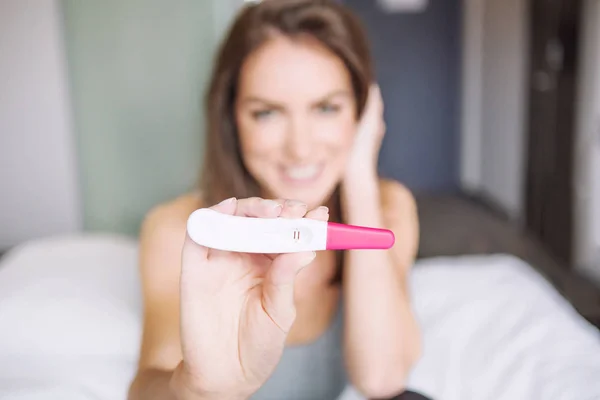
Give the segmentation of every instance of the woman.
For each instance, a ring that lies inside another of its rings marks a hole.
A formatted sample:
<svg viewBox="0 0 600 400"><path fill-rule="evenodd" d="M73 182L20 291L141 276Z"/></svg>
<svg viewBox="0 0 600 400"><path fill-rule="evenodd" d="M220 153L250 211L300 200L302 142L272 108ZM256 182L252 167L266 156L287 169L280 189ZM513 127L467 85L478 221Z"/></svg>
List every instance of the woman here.
<svg viewBox="0 0 600 400"><path fill-rule="evenodd" d="M145 303L145 320L138 373L129 392L131 399L335 399L348 383L368 397L390 397L403 392L405 379L421 350L417 324L411 311L407 289L409 271L417 249L418 227L415 203L409 191L399 183L377 178L377 157L384 130L382 100L373 79L373 70L365 34L356 18L348 10L332 1L289 0L267 1L245 7L235 21L219 53L207 98L208 132L201 191L156 207L146 218L141 231L140 265ZM389 251L353 251L342 254L327 252L261 256L212 251L192 243L186 235L186 218L199 207L211 207L219 212L256 217L311 218L393 229L398 242Z"/></svg>

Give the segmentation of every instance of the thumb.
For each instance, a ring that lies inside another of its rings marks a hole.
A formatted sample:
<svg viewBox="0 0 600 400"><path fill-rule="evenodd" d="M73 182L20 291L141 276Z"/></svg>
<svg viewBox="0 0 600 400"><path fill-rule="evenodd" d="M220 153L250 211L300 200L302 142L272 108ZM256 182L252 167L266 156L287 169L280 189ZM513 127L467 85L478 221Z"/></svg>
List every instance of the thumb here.
<svg viewBox="0 0 600 400"><path fill-rule="evenodd" d="M280 329L286 333L288 332L295 319L296 314L294 302L294 285L295 279L299 271L312 262L316 256L316 252L302 252L298 253L293 253L283 254L276 257L268 271L263 282L263 289L262 300L264 309L271 319Z"/></svg>
<svg viewBox="0 0 600 400"><path fill-rule="evenodd" d="M186 232L184 244L182 249L181 260L180 285L181 295L183 299L198 289L197 285L202 283L205 284L210 281L203 276L208 272L209 268L207 268L208 260L208 255L209 249L194 242Z"/></svg>
<svg viewBox="0 0 600 400"><path fill-rule="evenodd" d="M186 233L181 255L182 263L182 272L185 272L189 269L195 267L204 263L207 261L208 251L209 249L194 242L186 231Z"/></svg>
<svg viewBox="0 0 600 400"><path fill-rule="evenodd" d="M209 254L209 249L194 242L190 237L186 228L186 233L181 255L181 273L185 275L190 274L197 274L202 272L201 266L207 262L207 258ZM237 204L237 199L231 198L222 201L222 202L209 208L225 214L233 215L235 212Z"/></svg>

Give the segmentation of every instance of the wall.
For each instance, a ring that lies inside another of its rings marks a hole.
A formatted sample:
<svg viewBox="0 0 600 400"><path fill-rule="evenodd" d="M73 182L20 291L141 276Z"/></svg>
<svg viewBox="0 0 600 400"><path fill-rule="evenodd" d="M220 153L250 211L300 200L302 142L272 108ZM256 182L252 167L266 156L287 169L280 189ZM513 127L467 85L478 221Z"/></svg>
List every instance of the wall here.
<svg viewBox="0 0 600 400"><path fill-rule="evenodd" d="M161 0L117 0L95 1L63 0L63 4L77 143L80 160L85 226L88 230L118 232L135 235L146 212L155 205L188 191L196 181L201 161L204 117L202 113L204 88L211 67L217 29L213 21L213 2L192 0L165 1Z"/></svg>
<svg viewBox="0 0 600 400"><path fill-rule="evenodd" d="M460 60L460 25L461 5L459 0L430 1L425 11L420 13L385 14L375 1L353 0L342 1L356 11L364 22L369 33L376 64L376 70L385 104L385 115L387 130L380 156L380 171L385 175L398 179L415 191L446 191L456 189L459 185L459 166Z"/></svg>
<svg viewBox="0 0 600 400"><path fill-rule="evenodd" d="M27 240L49 235L74 232L80 228L80 211L74 153L70 125L69 106L61 32L61 23L57 2L50 0L21 0L17 1L0 1L0 187L2 191L0 198L0 250Z"/></svg>
<svg viewBox="0 0 600 400"><path fill-rule="evenodd" d="M236 14L247 1L241 0L212 0L213 30L218 43L218 38L222 38L230 26Z"/></svg>
<svg viewBox="0 0 600 400"><path fill-rule="evenodd" d="M523 190L525 173L526 141L525 119L527 114L527 71L526 54L528 54L527 39L527 0L490 0L486 2L484 20L484 49L482 83L481 158L482 162L481 181L483 191L505 208L512 217L521 218L523 211Z"/></svg>
<svg viewBox="0 0 600 400"><path fill-rule="evenodd" d="M525 122L527 107L525 101L527 54L526 40L528 15L525 0L463 0L465 15L463 27L463 78L464 82L461 139L462 144L461 185L470 191L482 191L517 220L523 218L526 145ZM576 157L576 263L580 271L600 281L600 73L600 25L600 2L596 0L584 0L581 58L581 77L579 81Z"/></svg>
<svg viewBox="0 0 600 400"><path fill-rule="evenodd" d="M464 0L465 20L463 35L465 50L463 57L463 79L467 81L462 102L462 145L461 184L468 190L481 191L492 201L502 208L513 218L519 220L523 215L526 146L525 121L527 113L526 93L527 83L527 25L528 19L527 4L526 0Z"/></svg>
<svg viewBox="0 0 600 400"><path fill-rule="evenodd" d="M467 190L481 193L516 220L521 220L524 212L524 186L526 147L525 120L527 113L526 93L527 83L527 23L528 19L527 4L526 0L463 0L465 9L465 22L463 26L463 41L465 48L463 55L463 78L465 82L462 103L462 146L461 185Z"/></svg>
<svg viewBox="0 0 600 400"><path fill-rule="evenodd" d="M600 27L597 23L600 19L600 0L585 0L584 5L583 20L583 34L581 50L581 65L579 86L578 113L577 122L576 165L576 260L580 271L594 278L600 282L600 72L600 50L598 44L600 40Z"/></svg>
<svg viewBox="0 0 600 400"><path fill-rule="evenodd" d="M482 87L484 39L485 0L463 0L463 14L461 35L463 47L461 65L462 79L461 118L461 134L460 182L463 189L472 192L478 192L481 188L482 177L481 144L482 136L481 132L482 122Z"/></svg>

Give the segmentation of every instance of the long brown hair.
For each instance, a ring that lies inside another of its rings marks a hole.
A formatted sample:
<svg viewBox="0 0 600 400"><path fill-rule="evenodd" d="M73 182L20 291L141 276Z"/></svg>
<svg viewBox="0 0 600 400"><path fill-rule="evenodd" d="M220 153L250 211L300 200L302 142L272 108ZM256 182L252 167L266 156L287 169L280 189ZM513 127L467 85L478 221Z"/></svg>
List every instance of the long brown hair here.
<svg viewBox="0 0 600 400"><path fill-rule="evenodd" d="M207 122L204 162L200 182L201 193L206 204L215 204L229 197L245 198L261 195L260 187L244 165L240 149L234 111L234 105L240 71L244 62L248 56L275 35L282 35L295 39L308 37L315 39L339 57L344 63L350 74L357 105L356 116L361 116L374 75L370 50L366 33L360 21L349 9L335 1L329 0L265 0L244 6L229 29L216 57L208 90L205 99L205 111ZM331 220L342 221L342 214L338 188L330 202Z"/></svg>

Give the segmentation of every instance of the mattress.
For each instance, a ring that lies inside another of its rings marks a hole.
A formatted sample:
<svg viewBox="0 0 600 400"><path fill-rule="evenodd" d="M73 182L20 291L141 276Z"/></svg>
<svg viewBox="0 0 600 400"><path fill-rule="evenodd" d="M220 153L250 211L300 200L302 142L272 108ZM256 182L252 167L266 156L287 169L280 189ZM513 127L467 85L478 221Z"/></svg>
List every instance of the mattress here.
<svg viewBox="0 0 600 400"><path fill-rule="evenodd" d="M524 261L510 255L496 254L428 258L416 262L411 278L411 299L424 336L424 353L408 379L408 388L438 400L534 400L573 400L600 399L600 332L584 319L538 274ZM23 400L52 399L125 399L129 383L135 372L141 327L141 299L137 271L137 243L129 238L110 235L84 235L72 237L58 237L33 242L14 248L0 262L0 399ZM350 386L340 399L361 399Z"/></svg>

